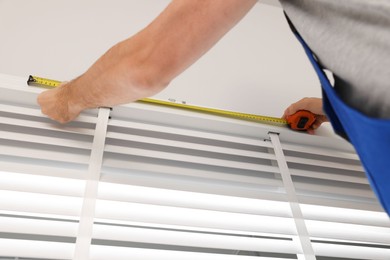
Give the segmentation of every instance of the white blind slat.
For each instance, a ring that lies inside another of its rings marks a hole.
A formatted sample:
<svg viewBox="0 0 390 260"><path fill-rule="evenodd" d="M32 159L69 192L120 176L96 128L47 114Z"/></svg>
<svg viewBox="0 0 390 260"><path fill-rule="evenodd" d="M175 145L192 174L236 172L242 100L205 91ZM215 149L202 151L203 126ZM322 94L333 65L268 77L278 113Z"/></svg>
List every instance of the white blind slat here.
<svg viewBox="0 0 390 260"><path fill-rule="evenodd" d="M344 259L360 259L364 260L368 259L373 260L388 260L390 253L390 248L378 248L365 246L351 245L330 244L326 243L313 243L313 246L318 256L334 257Z"/></svg>
<svg viewBox="0 0 390 260"><path fill-rule="evenodd" d="M351 160L358 162L359 162L359 159L356 153L351 152L347 152L333 149L329 149L317 147L311 147L306 145L302 145L289 143L282 143L282 146L283 150L290 151L299 152L303 154L314 155L312 154L326 156L328 157L340 159L341 158Z"/></svg>
<svg viewBox="0 0 390 260"><path fill-rule="evenodd" d="M31 108L18 106L14 106L10 105L0 104L0 111L16 114L33 116L36 117L43 117L43 115L40 110L41 109L35 108ZM76 120L79 122L90 123L96 123L96 117L93 116L79 115Z"/></svg>
<svg viewBox="0 0 390 260"><path fill-rule="evenodd" d="M72 140L61 138L56 138L34 135L18 133L14 133L2 131L0 131L0 138L10 140L22 142L33 143L51 145L66 147L73 148L89 150L91 149L91 144L86 142L76 141L78 140Z"/></svg>
<svg viewBox="0 0 390 260"><path fill-rule="evenodd" d="M54 220L31 218L26 217L22 218L18 217L4 216L0 216L0 232L38 235L54 236L69 237L76 237L77 233L78 223L74 221Z"/></svg>
<svg viewBox="0 0 390 260"><path fill-rule="evenodd" d="M322 221L306 220L306 224L308 228L309 232L312 237L319 238L329 238L339 240L344 240L358 242L377 243L390 245L390 228L382 227L357 225L353 224L339 223L334 223Z"/></svg>
<svg viewBox="0 0 390 260"><path fill-rule="evenodd" d="M114 118L109 122L109 126L120 127L126 129L136 129L146 131L150 131L164 133L169 133L177 135L181 135L195 138L199 138L208 139L214 141L220 141L232 143L250 145L263 147L272 148L271 144L261 139L246 138L237 136L225 135L221 133L217 134L209 132L203 131L196 131L185 128L170 127L154 124L146 124L129 121L122 120L118 120Z"/></svg>
<svg viewBox="0 0 390 260"><path fill-rule="evenodd" d="M32 120L20 119L9 117L0 116L0 120L1 124L8 125L15 127L24 127L34 129L41 129L53 131L63 133L73 133L85 135L93 136L94 132L94 130L93 129L78 127L73 127L68 125L64 126L62 126L55 124L47 122L34 121Z"/></svg>
<svg viewBox="0 0 390 260"><path fill-rule="evenodd" d="M233 169L234 173L231 171L227 171L225 168L218 172L211 168L198 168L200 169L191 168L192 165L164 165L153 162L140 162L135 159L130 159L127 161L119 160L113 155L105 159L104 166L105 165L103 179L111 182L111 177L117 173L123 176L125 171L129 175L133 175L134 178L147 179L149 175L145 175L146 172L159 174L161 178L164 174L174 176L191 177L199 179L201 178L205 179L218 181L222 184L227 181L229 182L244 183L257 185L260 191L261 186L281 187L282 185L281 181L262 174L258 172L252 171L247 173L242 171ZM272 172L277 170L276 168L272 168ZM269 169L267 166L264 172ZM124 177L120 179L125 179Z"/></svg>
<svg viewBox="0 0 390 260"><path fill-rule="evenodd" d="M144 143L156 145L160 145L168 147L181 148L185 148L193 150L211 152L225 154L232 154L238 156L244 156L248 157L275 160L275 156L272 154L261 152L251 151L226 147L219 147L214 145L210 145L195 143L171 140L164 139L152 137L139 136L112 132L107 132L107 138Z"/></svg>
<svg viewBox="0 0 390 260"><path fill-rule="evenodd" d="M0 190L0 198L2 198L0 201L0 210L22 212L30 212L35 213L61 215L68 216L78 216L80 213L81 205L82 201L81 198L55 195L41 194L26 192L9 191L5 190Z"/></svg>
<svg viewBox="0 0 390 260"><path fill-rule="evenodd" d="M86 165L72 165L72 169L71 167L65 167L69 165L61 165L60 169L58 164L54 165L41 165L39 164L35 165L30 162L25 162L25 160L21 162L17 156L17 159L11 162L9 160L8 162L0 161L0 168L4 171L19 173L26 173L35 175L54 176L52 175L63 178L76 179L84 179ZM25 170L28 169L28 171Z"/></svg>
<svg viewBox="0 0 390 260"><path fill-rule="evenodd" d="M283 202L257 199L243 198L232 196L225 196L184 191L162 189L147 187L143 187L128 185L123 185L104 182L100 182L98 199L122 202L132 202L146 204L172 206L176 207L211 210L226 212L232 212L253 214L279 216L282 217L291 217L291 213L287 202Z"/></svg>
<svg viewBox="0 0 390 260"><path fill-rule="evenodd" d="M27 192L58 195L74 197L82 197L84 188L84 181L79 180L75 179L63 178L48 176L15 173L0 171L0 190L19 191L23 192Z"/></svg>
<svg viewBox="0 0 390 260"><path fill-rule="evenodd" d="M287 258L252 256L240 255L229 254L201 253L197 252L181 251L161 250L155 249L132 248L101 246L94 245L91 249L91 260L105 260L110 258L114 258L118 260L136 259L145 260L153 260L157 259L162 260L202 260L206 259L211 260L284 260L297 259L295 258Z"/></svg>
<svg viewBox="0 0 390 260"><path fill-rule="evenodd" d="M137 228L119 226L99 225L94 225L94 238L96 239L120 241L128 241L142 243L146 243L183 246L193 247L208 248L249 251L256 252L271 252L275 253L282 252L290 254L295 254L300 253L299 248L292 240L282 239L274 239L258 237L250 237L229 235L202 233L179 231Z"/></svg>
<svg viewBox="0 0 390 260"><path fill-rule="evenodd" d="M293 220L288 218L274 217L246 214L231 213L206 210L198 210L186 208L181 208L166 206L149 205L143 204L118 202L98 200L96 208L96 217L103 219L113 219L137 222L164 224L182 226L205 227L219 229L239 230L252 231L267 233L271 233L295 235L296 233Z"/></svg>
<svg viewBox="0 0 390 260"><path fill-rule="evenodd" d="M340 169L360 172L364 172L363 168L359 165L349 165L341 163L317 160L304 158L299 158L291 156L286 156L286 160L289 162L297 163L301 164L319 166L323 167Z"/></svg>
<svg viewBox="0 0 390 260"><path fill-rule="evenodd" d="M334 196L341 195L349 196L354 197L358 197L372 199L376 200L375 196L372 191L367 185L365 189L364 188L363 190L361 186L353 187L347 187L349 186L342 187L340 184L339 187L330 185L331 184L318 182L316 183L304 183L296 182L295 187L303 191L307 191L319 194L323 193L324 194L328 193L334 195Z"/></svg>
<svg viewBox="0 0 390 260"><path fill-rule="evenodd" d="M9 156L13 156L22 158L39 159L39 160L54 161L68 163L88 164L88 160L89 158L87 154L78 154L66 152L61 151L61 149L56 150L50 149L52 150L44 149L36 149L29 147L17 147L16 145L2 144L1 139L0 140L0 155Z"/></svg>
<svg viewBox="0 0 390 260"><path fill-rule="evenodd" d="M14 239L6 239L0 238L0 255L5 256L12 257L16 256L21 258L54 259L61 259L67 260L72 259L72 255L74 250L74 245L70 243L65 243L45 241L24 240Z"/></svg>
<svg viewBox="0 0 390 260"><path fill-rule="evenodd" d="M325 180L329 180L336 181L352 183L363 184L369 184L369 183L366 177L360 176L355 176L341 175L333 173L320 172L320 171L315 172L306 170L291 169L290 171L293 176L297 176L313 178Z"/></svg>
<svg viewBox="0 0 390 260"><path fill-rule="evenodd" d="M339 223L346 223L362 225L384 227L390 228L390 223L389 218L387 214L383 212L376 212L365 210L361 210L342 208L313 205L301 204L301 208L304 215L305 219L312 220L316 220L329 221Z"/></svg>
<svg viewBox="0 0 390 260"><path fill-rule="evenodd" d="M125 154L161 159L177 161L192 163L196 163L216 166L236 168L240 169L258 171L278 172L276 167L236 161L212 158L206 157L187 155L176 153L173 155L172 153L156 151L144 149L134 148L121 147L117 146L107 145L106 144L105 151L114 153Z"/></svg>

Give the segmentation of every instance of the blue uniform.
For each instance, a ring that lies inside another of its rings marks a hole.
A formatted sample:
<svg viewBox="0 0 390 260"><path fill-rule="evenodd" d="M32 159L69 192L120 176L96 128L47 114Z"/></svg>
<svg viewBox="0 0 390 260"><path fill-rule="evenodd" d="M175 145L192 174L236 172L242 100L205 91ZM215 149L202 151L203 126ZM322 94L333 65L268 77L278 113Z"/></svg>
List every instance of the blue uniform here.
<svg viewBox="0 0 390 260"><path fill-rule="evenodd" d="M320 80L322 87L324 109L336 133L348 139L354 146L356 151L359 156L371 185L385 211L390 215L390 119L383 119L370 117L355 109L347 105L338 95L328 79L308 46L299 34L295 32L298 39L301 43Z"/></svg>

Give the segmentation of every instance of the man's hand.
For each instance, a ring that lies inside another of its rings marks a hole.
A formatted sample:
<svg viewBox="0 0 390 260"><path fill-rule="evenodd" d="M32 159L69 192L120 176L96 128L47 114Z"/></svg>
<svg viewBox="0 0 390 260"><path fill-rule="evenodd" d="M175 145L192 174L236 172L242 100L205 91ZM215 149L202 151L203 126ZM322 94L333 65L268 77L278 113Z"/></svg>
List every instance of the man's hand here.
<svg viewBox="0 0 390 260"><path fill-rule="evenodd" d="M42 113L46 115L50 118L61 123L66 123L76 118L84 108L80 102L79 103L71 104L71 92L69 87L67 83L62 83L59 87L44 92L39 95L37 101L41 107Z"/></svg>
<svg viewBox="0 0 390 260"><path fill-rule="evenodd" d="M288 116L293 114L300 110L306 110L311 112L316 115L316 120L313 124L311 128L306 131L310 134L314 134L314 130L318 128L323 122L327 122L329 121L322 108L322 99L320 98L303 98L297 102L292 104L284 111L283 117L285 120Z"/></svg>

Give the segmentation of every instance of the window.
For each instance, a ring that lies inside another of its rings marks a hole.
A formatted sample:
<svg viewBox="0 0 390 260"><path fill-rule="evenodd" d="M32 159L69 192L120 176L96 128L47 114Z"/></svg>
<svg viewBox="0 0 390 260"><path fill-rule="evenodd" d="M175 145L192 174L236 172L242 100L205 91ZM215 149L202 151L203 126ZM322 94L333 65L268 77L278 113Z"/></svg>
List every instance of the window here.
<svg viewBox="0 0 390 260"><path fill-rule="evenodd" d="M1 75L0 81L0 259L238 259L316 259L320 260L351 259L388 259L390 255L390 220L382 210L371 190L357 157L350 146L341 140L292 132L287 129L138 103L118 107L111 111L105 108L82 114L76 121L66 125L59 125L42 116L35 102L36 96L41 90L27 87L24 79Z"/></svg>

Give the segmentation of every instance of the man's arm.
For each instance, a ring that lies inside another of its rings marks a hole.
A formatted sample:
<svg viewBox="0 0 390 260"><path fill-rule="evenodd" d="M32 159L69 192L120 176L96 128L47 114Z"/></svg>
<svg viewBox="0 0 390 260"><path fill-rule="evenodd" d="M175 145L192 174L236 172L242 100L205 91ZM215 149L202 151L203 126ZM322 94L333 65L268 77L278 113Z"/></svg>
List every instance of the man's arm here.
<svg viewBox="0 0 390 260"><path fill-rule="evenodd" d="M253 0L200 0L194 1L174 0L168 6L150 25L132 37L117 44L110 49L101 57L82 75L58 88L44 92L38 97L38 101L44 114L57 121L65 123L74 119L84 109L104 106L109 107L134 101L157 93L166 87L174 78L197 60L245 16L257 1Z"/></svg>

